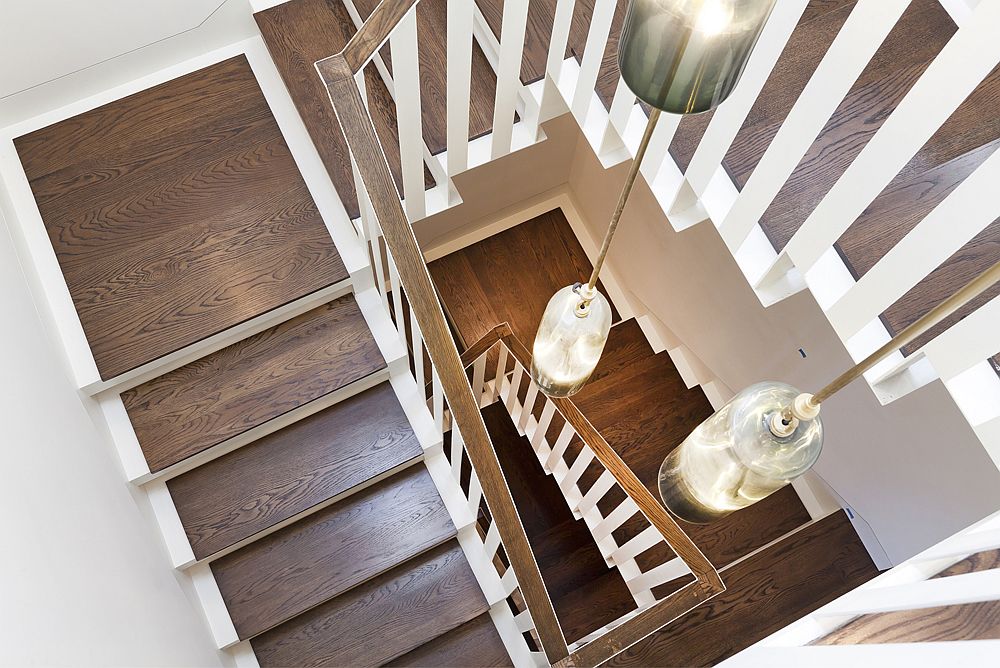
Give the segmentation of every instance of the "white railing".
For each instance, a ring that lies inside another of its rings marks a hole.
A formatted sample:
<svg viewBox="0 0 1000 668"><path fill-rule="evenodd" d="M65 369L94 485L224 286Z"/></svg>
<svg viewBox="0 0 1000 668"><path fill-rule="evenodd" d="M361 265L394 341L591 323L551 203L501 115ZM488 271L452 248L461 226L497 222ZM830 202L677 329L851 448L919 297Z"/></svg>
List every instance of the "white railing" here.
<svg viewBox="0 0 1000 668"><path fill-rule="evenodd" d="M993 665L1000 657L1000 641L988 632L980 639L976 630L984 620L968 610L949 617L947 622L933 623L934 614L940 607L1000 601L1000 571L997 553L1000 548L1000 517L998 513L934 546L837 599L733 657L724 666L800 666L887 665L932 666ZM906 624L898 627L899 636L886 642L851 643L851 634L837 633L859 618L868 620L879 615L909 611Z"/></svg>

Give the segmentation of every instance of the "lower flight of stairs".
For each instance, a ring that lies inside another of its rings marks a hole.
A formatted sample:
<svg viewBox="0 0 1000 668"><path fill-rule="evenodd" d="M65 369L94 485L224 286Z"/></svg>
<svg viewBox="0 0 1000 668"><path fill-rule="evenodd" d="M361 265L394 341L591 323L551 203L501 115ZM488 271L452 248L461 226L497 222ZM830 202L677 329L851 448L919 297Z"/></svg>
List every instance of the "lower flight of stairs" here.
<svg viewBox="0 0 1000 668"><path fill-rule="evenodd" d="M162 475L191 552L181 567L209 570L231 624L230 635L216 638L221 646L248 641L260 666L380 665L397 660L401 666L434 658L435 665L478 665L480 652L489 666L511 663L490 615L490 607L458 541L458 530L423 460L426 454L387 374L387 363L354 295L350 294L126 391L121 398L154 475Z"/></svg>

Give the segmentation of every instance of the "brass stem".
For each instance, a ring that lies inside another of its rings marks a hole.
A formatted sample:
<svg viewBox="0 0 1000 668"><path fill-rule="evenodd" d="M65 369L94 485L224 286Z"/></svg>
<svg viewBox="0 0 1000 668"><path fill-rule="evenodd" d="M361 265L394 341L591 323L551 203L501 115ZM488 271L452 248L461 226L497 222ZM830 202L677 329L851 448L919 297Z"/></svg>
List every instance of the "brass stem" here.
<svg viewBox="0 0 1000 668"><path fill-rule="evenodd" d="M658 108L653 108L650 113L645 130L627 176L617 204L602 244L600 252L588 283L588 293L595 288L599 274L607 255L608 250L621 216L638 174L641 163L649 144L651 136L661 112Z"/></svg>
<svg viewBox="0 0 1000 668"><path fill-rule="evenodd" d="M824 401L866 372L890 354L910 343L984 292L1000 279L1000 260L940 304L900 332L888 342L852 368L842 374L812 396L810 403L817 405Z"/></svg>

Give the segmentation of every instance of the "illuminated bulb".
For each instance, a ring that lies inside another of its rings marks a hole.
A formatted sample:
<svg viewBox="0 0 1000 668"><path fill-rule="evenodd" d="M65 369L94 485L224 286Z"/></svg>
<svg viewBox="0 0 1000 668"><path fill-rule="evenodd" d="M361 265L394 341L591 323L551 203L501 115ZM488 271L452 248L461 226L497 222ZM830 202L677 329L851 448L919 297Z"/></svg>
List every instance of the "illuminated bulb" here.
<svg viewBox="0 0 1000 668"><path fill-rule="evenodd" d="M606 298L594 289L588 290L586 285L577 284L560 289L548 302L537 331L532 350L531 376L542 392L551 397L568 397L579 391L590 377L599 360L608 336L611 324L611 310Z"/></svg>
<svg viewBox="0 0 1000 668"><path fill-rule="evenodd" d="M802 394L792 386L776 382L762 382L746 388L718 411L703 422L663 460L659 473L659 491L665 505L674 515L689 522L706 523L753 504L785 486L811 468L820 455L823 439L822 423L817 412L798 412L804 419L793 418L787 425L782 422L782 411L791 406L803 407Z"/></svg>
<svg viewBox="0 0 1000 668"><path fill-rule="evenodd" d="M646 103L668 113L691 114L709 111L727 99L737 84L772 8L775 0L631 0L620 42L618 57L621 74L629 88Z"/></svg>

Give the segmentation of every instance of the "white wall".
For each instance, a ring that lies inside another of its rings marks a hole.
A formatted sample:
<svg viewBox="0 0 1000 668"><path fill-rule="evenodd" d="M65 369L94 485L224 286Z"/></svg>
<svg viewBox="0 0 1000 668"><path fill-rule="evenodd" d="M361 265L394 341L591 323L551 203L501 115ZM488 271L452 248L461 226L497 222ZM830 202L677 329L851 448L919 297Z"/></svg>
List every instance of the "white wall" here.
<svg viewBox="0 0 1000 668"><path fill-rule="evenodd" d="M42 325L16 257L8 228L0 213L0 281L4 324L0 329L0 440L3 456L0 466L0 505L4 538L0 561L0 665L108 665L217 666L221 660L208 635L208 627L175 578L153 523L145 518L126 483L113 447L92 422L88 409L65 370L57 344Z"/></svg>
<svg viewBox="0 0 1000 668"><path fill-rule="evenodd" d="M782 380L813 392L853 363L811 295L806 290L767 309L761 306L711 223L703 223L677 234L670 225L642 179L636 185L607 260L621 282L728 386L736 390L763 379ZM896 564L1000 508L1000 474L940 381L887 406L881 406L865 383L858 381L823 405L826 444L816 469L872 527L889 558ZM627 167L623 164L605 172L582 135L577 144L570 181L572 193L593 237L600 240L619 193Z"/></svg>

